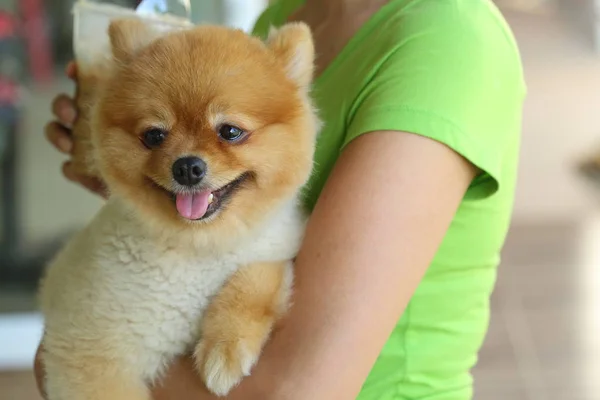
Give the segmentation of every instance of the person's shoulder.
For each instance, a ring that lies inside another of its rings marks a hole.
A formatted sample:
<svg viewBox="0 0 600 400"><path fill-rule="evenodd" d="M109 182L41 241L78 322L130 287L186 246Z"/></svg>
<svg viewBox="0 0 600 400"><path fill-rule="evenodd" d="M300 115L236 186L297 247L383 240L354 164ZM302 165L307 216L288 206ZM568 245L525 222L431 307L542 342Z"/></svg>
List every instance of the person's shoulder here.
<svg viewBox="0 0 600 400"><path fill-rule="evenodd" d="M488 0L392 0L382 9L356 49L362 58L356 60L356 66L364 59L368 72L355 102L345 143L367 132L386 130L410 132L428 137L445 144L485 172L485 185L478 189L477 197L486 197L496 192L503 181L504 168L516 160L523 100L526 93L526 88L520 55L510 29L500 12Z"/></svg>
<svg viewBox="0 0 600 400"><path fill-rule="evenodd" d="M442 70L452 65L470 70L473 74L510 76L513 83L524 91L525 84L520 53L511 28L497 7L489 0L393 0L382 9L380 28L372 31L367 39L369 51L377 53L388 64L405 64L410 60L429 65L432 72L436 63Z"/></svg>
<svg viewBox="0 0 600 400"><path fill-rule="evenodd" d="M386 20L384 28L392 40L403 40L423 36L430 40L438 41L448 46L478 46L482 47L501 46L518 56L518 50L515 39L510 27L497 7L491 0L392 0L386 7Z"/></svg>

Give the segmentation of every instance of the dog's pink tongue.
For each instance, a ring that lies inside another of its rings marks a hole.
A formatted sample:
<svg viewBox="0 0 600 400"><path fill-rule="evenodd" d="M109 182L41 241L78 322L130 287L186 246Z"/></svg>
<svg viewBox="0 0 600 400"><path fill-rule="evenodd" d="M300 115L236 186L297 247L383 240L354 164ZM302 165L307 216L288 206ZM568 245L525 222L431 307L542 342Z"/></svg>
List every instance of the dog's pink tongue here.
<svg viewBox="0 0 600 400"><path fill-rule="evenodd" d="M209 206L209 197L211 193L209 190L192 194L177 194L176 199L176 207L180 215L185 218L191 220L196 220L202 218L206 213Z"/></svg>

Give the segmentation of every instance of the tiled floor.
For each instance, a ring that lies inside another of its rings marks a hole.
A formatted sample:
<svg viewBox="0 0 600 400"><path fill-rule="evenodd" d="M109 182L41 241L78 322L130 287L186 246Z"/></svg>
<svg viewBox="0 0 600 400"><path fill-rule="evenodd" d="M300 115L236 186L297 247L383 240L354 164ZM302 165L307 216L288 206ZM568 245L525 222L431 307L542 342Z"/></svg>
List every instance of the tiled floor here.
<svg viewBox="0 0 600 400"><path fill-rule="evenodd" d="M0 373L0 400L41 400L41 398L38 394L33 376L31 372L27 371L25 372L6 372Z"/></svg>
<svg viewBox="0 0 600 400"><path fill-rule="evenodd" d="M476 385L476 400L600 400L600 392L600 258L600 229L600 217L591 217L585 221L536 227L515 225L510 232L492 304L492 320L487 339L481 352L480 361L474 372ZM31 373L27 372L0 373L0 400L38 400Z"/></svg>
<svg viewBox="0 0 600 400"><path fill-rule="evenodd" d="M474 372L476 383L476 400L600 400L600 362L600 298L600 264L595 243L600 243L597 218L593 217L586 221L539 227L516 226L511 230L493 299L491 327L480 355L480 361Z"/></svg>

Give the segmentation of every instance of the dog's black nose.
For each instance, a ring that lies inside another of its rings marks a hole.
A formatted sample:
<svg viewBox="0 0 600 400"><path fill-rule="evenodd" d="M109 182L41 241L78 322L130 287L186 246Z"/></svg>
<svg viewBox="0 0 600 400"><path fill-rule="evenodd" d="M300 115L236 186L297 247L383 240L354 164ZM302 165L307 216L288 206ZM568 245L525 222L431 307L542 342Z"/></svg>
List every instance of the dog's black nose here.
<svg viewBox="0 0 600 400"><path fill-rule="evenodd" d="M175 181L182 185L191 186L198 184L202 180L206 173L207 167L205 162L201 159L197 157L185 157L179 159L173 164L172 171Z"/></svg>

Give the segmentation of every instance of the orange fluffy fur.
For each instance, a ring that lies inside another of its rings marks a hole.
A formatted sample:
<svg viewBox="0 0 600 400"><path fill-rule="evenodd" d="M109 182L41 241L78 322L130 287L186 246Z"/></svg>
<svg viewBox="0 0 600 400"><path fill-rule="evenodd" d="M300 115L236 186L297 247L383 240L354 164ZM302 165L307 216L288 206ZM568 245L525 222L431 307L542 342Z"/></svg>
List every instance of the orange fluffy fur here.
<svg viewBox="0 0 600 400"><path fill-rule="evenodd" d="M184 228L180 217L161 188L169 187L172 179L171 164L182 155L200 155L209 166L210 177L216 187L225 184L243 173L251 173L244 189L234 196L222 217L201 226L184 226L214 241L227 240L232 231L240 233L249 225L258 220L277 203L296 192L305 182L312 168L312 158L315 142L315 119L306 97L312 74L312 66L296 65L296 58L313 61L312 44L309 30L303 25L291 25L283 29L266 44L239 31L216 26L205 26L155 41L143 48L144 40L152 34L140 35L139 30L144 28L128 21L123 25L113 24L111 31L117 61L123 65L108 84L98 107L96 131L106 133L96 136L100 172L113 188L143 208L150 219L177 229ZM251 133L246 141L237 145L226 144L217 136L216 129L223 121L234 124ZM144 130L154 125L168 130L168 140L159 148L150 152L140 145L140 137Z"/></svg>

